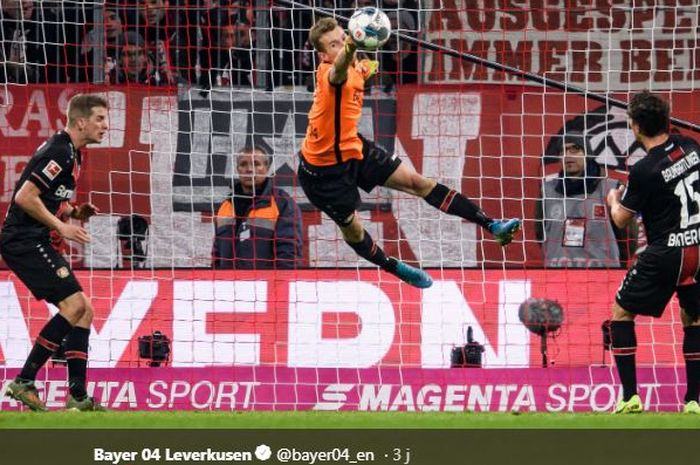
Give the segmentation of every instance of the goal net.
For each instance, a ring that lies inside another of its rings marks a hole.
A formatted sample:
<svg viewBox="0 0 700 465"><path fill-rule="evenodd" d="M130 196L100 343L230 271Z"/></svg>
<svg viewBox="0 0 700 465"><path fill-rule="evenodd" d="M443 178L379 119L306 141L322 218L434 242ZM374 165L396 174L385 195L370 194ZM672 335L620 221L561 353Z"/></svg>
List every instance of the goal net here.
<svg viewBox="0 0 700 465"><path fill-rule="evenodd" d="M627 126L624 110L473 63L470 59L419 47L416 39L626 101L637 90L650 89L670 100L673 117L696 120L698 5L682 0L651 7L645 2L514 2L439 0L273 2L258 0L7 1L0 7L0 123L1 211L6 211L23 168L38 145L65 126L67 101L78 92L101 93L109 99L109 134L101 144L87 147L74 201L95 203L101 212L84 224L93 238L85 248L55 238L55 246L67 255L95 309L90 344L90 389L98 399L115 409L523 410L568 411L610 410L620 389L602 329L625 270L645 244L643 227L613 230L605 200L607 188L625 180L628 169L644 155ZM494 218L523 218L523 232L505 249L475 225L437 211L422 200L383 187L364 193L357 215L387 254L428 269L436 283L420 292L362 260L346 245L334 223L311 205L297 181L297 155L306 132L319 58L306 39L320 8L347 19L358 6L381 6L401 35L369 58L380 60L380 73L366 85L360 132L421 173L467 195ZM650 410L677 410L685 388L679 310L675 299L660 320L640 319L637 324L640 393ZM0 270L0 371L6 384L20 369L41 327L58 309L36 300L9 270ZM564 320L543 337L528 329L521 318L521 304L531 297L558 301ZM67 391L59 357L40 377L41 391L52 407L61 406ZM566 145L576 138L585 151L586 182L577 184L561 160ZM257 158L246 150L264 155L266 181L251 177ZM18 404L3 398L0 409L18 409ZM234 187L234 181L245 178L254 188Z"/></svg>

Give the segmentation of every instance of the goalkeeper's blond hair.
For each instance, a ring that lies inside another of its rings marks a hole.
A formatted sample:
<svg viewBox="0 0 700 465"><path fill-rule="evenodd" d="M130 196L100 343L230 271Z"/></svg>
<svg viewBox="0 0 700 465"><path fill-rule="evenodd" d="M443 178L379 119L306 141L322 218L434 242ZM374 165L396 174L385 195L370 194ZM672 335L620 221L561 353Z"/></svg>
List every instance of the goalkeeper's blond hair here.
<svg viewBox="0 0 700 465"><path fill-rule="evenodd" d="M325 52L323 45L321 42L321 37L328 32L335 30L338 26L338 22L333 18L327 17L319 20L310 28L309 35L309 40L313 46L316 51Z"/></svg>

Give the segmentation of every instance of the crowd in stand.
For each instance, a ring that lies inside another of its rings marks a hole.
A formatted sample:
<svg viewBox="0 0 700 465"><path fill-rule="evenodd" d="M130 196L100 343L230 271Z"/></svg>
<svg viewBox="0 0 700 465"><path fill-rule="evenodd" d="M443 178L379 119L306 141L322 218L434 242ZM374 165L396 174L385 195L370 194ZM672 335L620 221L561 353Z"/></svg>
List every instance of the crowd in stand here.
<svg viewBox="0 0 700 465"><path fill-rule="evenodd" d="M311 46L307 42L308 31L314 20L311 9L254 8L255 0L134 0L106 1L102 7L93 1L2 0L0 8L0 64L0 82L37 83L91 82L95 83L165 85L188 84L202 87L255 85L271 88L277 86L304 85L311 88L315 59ZM387 12L395 27L408 34L418 32L417 0L306 0L306 3L334 10L338 14L348 18L358 6L380 6ZM378 54L383 72L375 83L391 90L396 84L416 82L418 63L415 44L394 39Z"/></svg>

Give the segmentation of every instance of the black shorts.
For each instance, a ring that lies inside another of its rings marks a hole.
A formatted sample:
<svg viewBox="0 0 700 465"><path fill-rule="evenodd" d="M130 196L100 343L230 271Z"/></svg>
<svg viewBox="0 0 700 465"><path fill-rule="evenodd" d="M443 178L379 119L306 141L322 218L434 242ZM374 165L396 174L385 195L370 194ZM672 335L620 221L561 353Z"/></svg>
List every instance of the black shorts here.
<svg viewBox="0 0 700 465"><path fill-rule="evenodd" d="M64 257L54 250L48 241L34 240L21 240L0 244L0 251L3 259L7 265L27 287L37 299L44 300L55 305L71 295L83 290Z"/></svg>
<svg viewBox="0 0 700 465"><path fill-rule="evenodd" d="M372 142L361 137L363 144L363 160L353 159L340 164L326 167L320 167L307 163L301 154L298 175L299 182L310 202L316 207L327 214L337 224L344 225L347 219L354 213L361 203L358 187L369 193L374 187L384 185L387 180L397 169L402 161L395 155L390 155L383 149Z"/></svg>
<svg viewBox="0 0 700 465"><path fill-rule="evenodd" d="M692 317L697 318L700 314L700 284L698 278L698 269L700 265L700 248L696 247L682 248L659 246L652 245L642 252L633 266L628 271L621 285L616 294L616 301L622 308L631 313L659 318L662 314L675 291L678 296L680 306Z"/></svg>

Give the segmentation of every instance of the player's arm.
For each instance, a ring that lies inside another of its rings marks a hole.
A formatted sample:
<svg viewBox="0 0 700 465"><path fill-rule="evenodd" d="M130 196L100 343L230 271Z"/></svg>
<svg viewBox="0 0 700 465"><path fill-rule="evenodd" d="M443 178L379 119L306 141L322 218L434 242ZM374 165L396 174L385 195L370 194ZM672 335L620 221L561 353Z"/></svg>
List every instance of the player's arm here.
<svg viewBox="0 0 700 465"><path fill-rule="evenodd" d="M49 211L44 204L40 197L41 191L38 186L31 181L25 181L16 194L14 200L17 205L33 218L50 228L57 231L61 237L84 244L90 241L90 237L86 230L79 226L63 222Z"/></svg>
<svg viewBox="0 0 700 465"><path fill-rule="evenodd" d="M355 58L355 52L357 48L350 36L347 36L344 43L343 49L338 54L330 71L329 80L331 84L338 85L346 82L348 69Z"/></svg>
<svg viewBox="0 0 700 465"><path fill-rule="evenodd" d="M610 213L612 221L618 228L622 229L632 222L635 217L635 212L623 206L621 202L621 199L625 190L625 186L621 184L618 188L609 190L607 197L607 202L610 208Z"/></svg>
<svg viewBox="0 0 700 465"><path fill-rule="evenodd" d="M627 186L621 185L615 189L610 190L607 197L607 202L609 206L611 219L618 228L623 228L633 221L637 212L641 212L647 204L653 190L654 182L654 177L649 175L649 170L646 164L640 162L634 165L630 171Z"/></svg>

